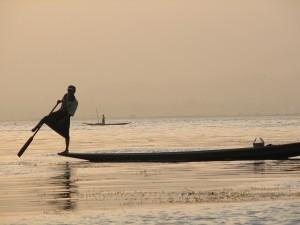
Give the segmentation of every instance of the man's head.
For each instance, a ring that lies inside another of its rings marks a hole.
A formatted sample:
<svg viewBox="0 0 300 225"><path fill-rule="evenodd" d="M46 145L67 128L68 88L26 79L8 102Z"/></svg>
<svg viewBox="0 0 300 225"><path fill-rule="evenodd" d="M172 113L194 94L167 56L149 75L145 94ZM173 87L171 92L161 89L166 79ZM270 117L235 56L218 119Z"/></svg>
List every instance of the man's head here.
<svg viewBox="0 0 300 225"><path fill-rule="evenodd" d="M74 94L76 91L76 87L72 85L69 85L67 89L68 91L69 92Z"/></svg>

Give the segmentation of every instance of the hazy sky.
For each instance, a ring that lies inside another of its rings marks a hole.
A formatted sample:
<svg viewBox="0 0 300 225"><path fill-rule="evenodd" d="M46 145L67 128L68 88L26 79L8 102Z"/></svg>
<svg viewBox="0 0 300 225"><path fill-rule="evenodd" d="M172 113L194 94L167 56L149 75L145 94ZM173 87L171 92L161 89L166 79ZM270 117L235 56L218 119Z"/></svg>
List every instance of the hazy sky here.
<svg viewBox="0 0 300 225"><path fill-rule="evenodd" d="M109 118L180 116L248 115L263 114L300 114L300 0L206 0L30 0L0 0L0 120L14 120L39 119L50 111L55 104L64 94L68 85L73 83L77 88L76 95L80 105L74 118L96 118L96 107L100 115L104 113Z"/></svg>

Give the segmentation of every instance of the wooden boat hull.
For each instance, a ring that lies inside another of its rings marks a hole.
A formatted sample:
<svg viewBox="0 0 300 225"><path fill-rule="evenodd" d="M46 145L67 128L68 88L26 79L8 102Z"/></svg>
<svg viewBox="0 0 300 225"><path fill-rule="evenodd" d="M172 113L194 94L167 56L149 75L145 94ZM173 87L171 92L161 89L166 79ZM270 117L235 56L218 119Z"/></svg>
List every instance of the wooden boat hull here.
<svg viewBox="0 0 300 225"><path fill-rule="evenodd" d="M213 150L198 151L176 152L165 152L143 153L57 153L62 156L86 160L94 162L184 162L207 161L221 161L244 160L281 160L286 159L300 155L300 143L292 143L288 144L278 145L273 145L262 147L256 147L231 149Z"/></svg>
<svg viewBox="0 0 300 225"><path fill-rule="evenodd" d="M104 126L119 125L124 125L129 124L129 122L126 122L122 123L104 123L106 124L100 123L84 123L85 125L96 126Z"/></svg>

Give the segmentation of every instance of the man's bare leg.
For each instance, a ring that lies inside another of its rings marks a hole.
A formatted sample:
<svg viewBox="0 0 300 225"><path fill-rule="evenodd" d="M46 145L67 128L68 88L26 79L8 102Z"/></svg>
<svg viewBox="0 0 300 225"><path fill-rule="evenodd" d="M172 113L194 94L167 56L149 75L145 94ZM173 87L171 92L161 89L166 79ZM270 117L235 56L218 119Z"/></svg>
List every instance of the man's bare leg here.
<svg viewBox="0 0 300 225"><path fill-rule="evenodd" d="M34 132L43 125L44 121L45 123L45 118L43 118L32 130L32 132Z"/></svg>
<svg viewBox="0 0 300 225"><path fill-rule="evenodd" d="M70 138L65 138L66 148L64 152L64 153L68 153L69 149Z"/></svg>

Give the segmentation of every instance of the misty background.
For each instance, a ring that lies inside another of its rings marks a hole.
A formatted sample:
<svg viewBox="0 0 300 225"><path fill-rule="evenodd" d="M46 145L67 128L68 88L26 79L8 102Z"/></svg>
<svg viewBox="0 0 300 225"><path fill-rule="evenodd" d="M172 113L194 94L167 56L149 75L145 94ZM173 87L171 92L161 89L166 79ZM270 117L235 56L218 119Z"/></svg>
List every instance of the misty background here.
<svg viewBox="0 0 300 225"><path fill-rule="evenodd" d="M0 120L22 120L39 119L50 112L57 100L62 98L69 84L75 85L77 89L76 96L79 102L79 107L74 118L81 119L85 118L96 119L96 109L108 118L164 117L215 116L259 115L300 115L300 25L300 0L255 0L251 1L235 0L150 0L86 0L0 0Z"/></svg>

